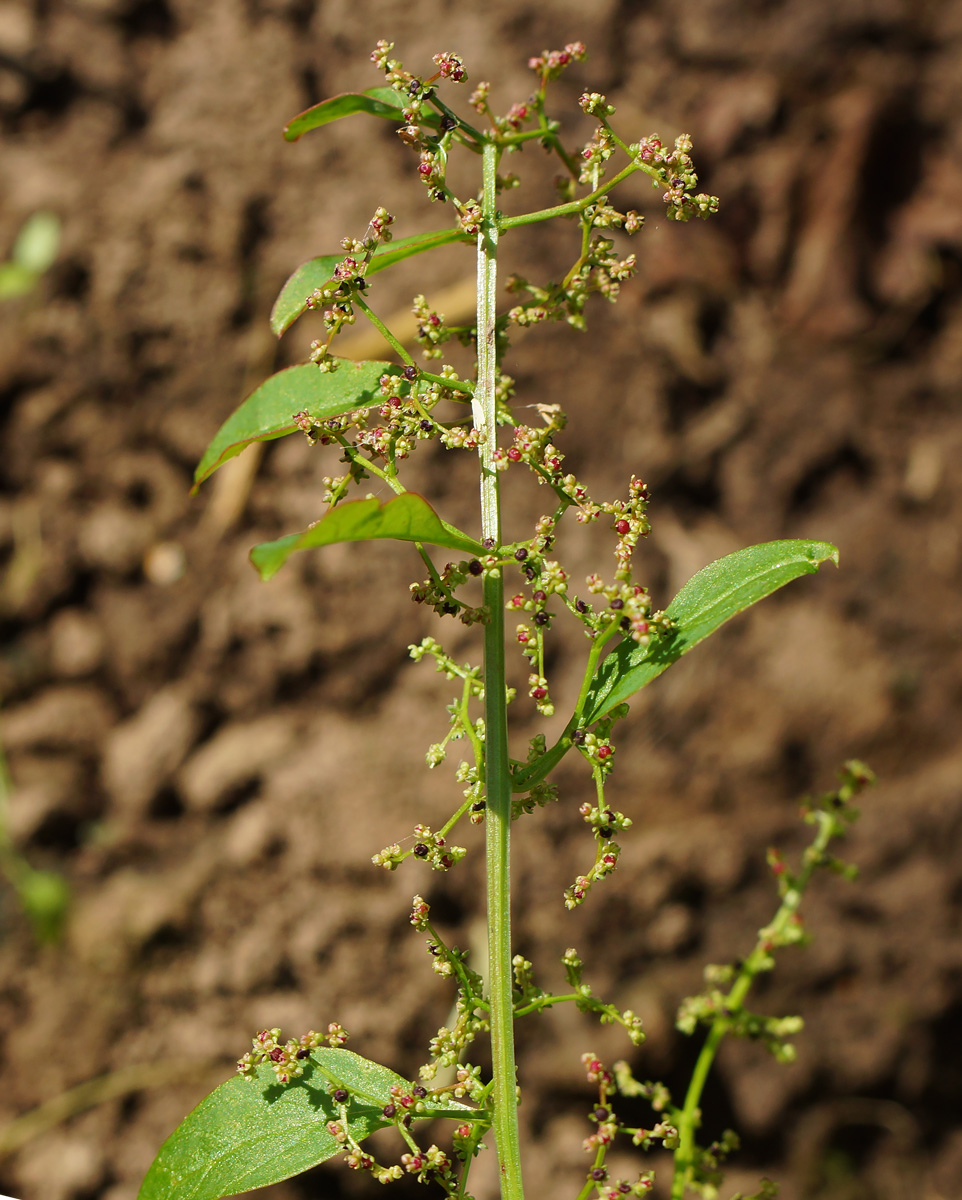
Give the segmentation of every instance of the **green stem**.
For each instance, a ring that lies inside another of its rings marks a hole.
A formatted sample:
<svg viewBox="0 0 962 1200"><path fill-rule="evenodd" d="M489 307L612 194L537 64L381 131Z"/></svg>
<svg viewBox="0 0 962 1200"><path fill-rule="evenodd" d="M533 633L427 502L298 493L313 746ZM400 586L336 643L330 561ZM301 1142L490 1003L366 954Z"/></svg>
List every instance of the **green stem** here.
<svg viewBox="0 0 962 1200"><path fill-rule="evenodd" d="M793 885L787 889L774 920L760 932L755 948L744 962L726 997L725 1010L732 1015L739 1012L756 977L770 967L770 950L766 949L765 943L777 943L797 911L814 869L820 862L833 835L833 821L821 813L821 826L814 841L804 856L804 865ZM682 1200L690 1182L696 1149L695 1135L700 1123L700 1105L702 1093L719 1046L731 1025L731 1017L720 1014L713 1022L696 1062L682 1109L677 1119L679 1142L674 1154L674 1170L670 1200Z"/></svg>
<svg viewBox="0 0 962 1200"><path fill-rule="evenodd" d="M474 679L469 675L465 675L460 712L462 728L471 745L475 758L475 762L479 772L484 773L484 747L478 735L470 714L470 702L473 692Z"/></svg>
<svg viewBox="0 0 962 1200"><path fill-rule="evenodd" d="M421 370L419 372L419 378L426 381L438 384L443 387L452 390L461 392L471 396L474 392L475 388L468 380L453 379Z"/></svg>
<svg viewBox="0 0 962 1200"><path fill-rule="evenodd" d="M510 855L511 785L508 754L504 633L504 593L501 567L488 570L483 578L483 602L489 615L484 627L486 842L488 964L494 1112L493 1121L501 1179L501 1200L523 1200L514 1051L510 911ZM501 545L499 477L494 459L497 435L495 392L497 377L496 316L497 246L496 176L500 150L495 141L486 141L483 150L482 226L478 241L477 316L478 373L473 405L475 426L485 434L480 450L482 536L493 549Z"/></svg>
<svg viewBox="0 0 962 1200"><path fill-rule="evenodd" d="M594 202L607 194L611 189L637 171L644 171L661 182L655 170L642 163L632 162L589 194L581 199L538 211L507 218L502 218L499 222L499 227L502 231L551 219L556 217L577 215Z"/></svg>
<svg viewBox="0 0 962 1200"><path fill-rule="evenodd" d="M577 726L583 713L602 649L619 628L619 621L614 621L607 630L596 638L590 651L576 707L570 720L556 743L532 763L517 770L513 782L513 790L517 792L526 791L546 777L562 759L572 746L570 735Z"/></svg>
<svg viewBox="0 0 962 1200"><path fill-rule="evenodd" d="M414 365L414 360L401 343L366 303L358 291L352 298L352 303L359 308L406 365Z"/></svg>

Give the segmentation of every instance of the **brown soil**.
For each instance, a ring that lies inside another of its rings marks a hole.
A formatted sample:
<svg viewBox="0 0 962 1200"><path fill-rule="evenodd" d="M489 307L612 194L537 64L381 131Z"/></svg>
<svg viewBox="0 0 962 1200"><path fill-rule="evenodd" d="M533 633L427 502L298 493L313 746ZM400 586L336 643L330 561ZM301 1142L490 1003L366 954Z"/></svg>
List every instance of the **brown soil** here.
<svg viewBox="0 0 962 1200"><path fill-rule="evenodd" d="M598 991L641 1013L650 1033L636 1070L681 1087L693 1050L671 1028L676 1001L699 986L701 964L739 955L772 909L765 846L801 847L795 800L857 754L882 778L845 853L863 868L858 884L822 879L808 908L813 947L789 954L758 1004L806 1016L797 1065L780 1069L755 1046L728 1046L705 1104L709 1130L733 1124L745 1134L729 1187L751 1190L761 1172L783 1179L786 1200L944 1200L962 1194L960 873L962 824L960 557L962 419L962 6L901 0L693 0L468 6L290 0L17 0L0 5L0 247L40 207L63 217L63 253L36 294L3 307L0 380L5 441L0 476L3 737L15 782L10 831L31 862L63 871L77 898L63 945L39 950L5 890L0 945L0 1122L105 1072L159 1062L171 1082L128 1091L31 1139L0 1164L0 1190L27 1200L130 1200L159 1143L265 1024L295 1032L339 1018L359 1051L410 1072L452 999L405 922L411 893L425 891L456 942L477 943L481 847L449 878L375 871L369 854L451 808L450 776L423 772L421 750L444 730L447 687L404 653L431 625L405 596L418 565L407 550L338 549L299 561L263 586L245 561L251 543L315 519L317 482L332 464L297 438L271 446L250 489L236 471L189 499L192 465L238 397L276 366L265 317L291 267L360 230L378 202L398 213L400 234L438 225L389 126L354 119L287 147L277 134L286 119L323 95L377 82L366 56L376 37L391 36L411 66L443 48L462 49L473 78L495 78L502 107L527 95L526 56L581 36L593 56L557 93L570 104L584 83L607 93L631 133L692 131L704 183L724 201L712 224L676 228L654 214L636 244L643 268L615 310L596 305L588 337L557 327L520 338L511 365L522 403L559 399L570 412L569 463L606 495L639 471L656 494L645 569L660 599L713 557L757 540L811 535L840 545L843 567L801 582L728 628L643 695L623 731L611 798L634 819L621 871L572 917L560 894L593 853L576 811L587 782L575 767L561 771L562 804L517 826L517 945L549 980L566 945L580 946ZM586 1094L579 1053L625 1054L624 1041L567 1011L524 1028L520 1051L534 1196L575 1195L583 1177ZM422 488L472 529L475 499L468 456L424 456ZM381 312L469 276L471 253L452 250L427 281L412 270L377 285ZM371 1194L353 1173L325 1170L261 1193L274 1199ZM517 263L550 276L572 252L566 231L507 244ZM554 676L570 691L581 649L576 639L559 647ZM511 510L520 535L542 500L524 491ZM297 360L310 334L293 331L277 362ZM577 575L593 564L577 539L565 551ZM531 731L519 704L517 744ZM478 1197L495 1194L481 1168Z"/></svg>

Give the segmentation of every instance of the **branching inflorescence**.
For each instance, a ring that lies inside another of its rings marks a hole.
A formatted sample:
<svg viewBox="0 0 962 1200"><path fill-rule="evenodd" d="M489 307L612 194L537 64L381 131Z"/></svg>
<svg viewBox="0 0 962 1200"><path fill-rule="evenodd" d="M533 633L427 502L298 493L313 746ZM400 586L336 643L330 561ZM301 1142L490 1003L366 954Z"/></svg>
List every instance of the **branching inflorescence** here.
<svg viewBox="0 0 962 1200"><path fill-rule="evenodd" d="M530 59L536 88L502 115L491 107L491 85L480 82L470 94L471 121L451 109L440 88L468 80L460 55L439 52L430 75L411 73L383 40L371 56L387 86L325 100L290 123L289 139L350 113L368 113L393 121L430 199L454 215L448 229L394 240L395 217L378 206L362 236L343 239L341 255L314 259L295 272L276 304L271 322L279 335L304 312L318 313L323 329L306 363L271 378L222 426L197 470L197 483L250 443L300 431L312 445L337 451L343 471L323 478L324 515L308 529L254 548L253 564L268 579L297 551L335 542L390 538L413 543L427 574L409 589L415 602L484 632L483 663L458 663L434 635L409 648L414 661L429 659L453 686L446 735L426 752L428 768L440 767L455 742L463 747L454 772L462 799L439 830L423 824L374 854L374 864L393 871L409 858L445 873L468 852L451 841L460 822L485 827L489 961L475 970L465 952L444 942L421 895L414 896L410 924L425 935L434 970L457 989L454 1006L414 1084L346 1050L342 1026L282 1042L279 1028L260 1031L237 1066L242 1079L223 1085L196 1109L163 1147L142 1188L141 1198L218 1197L275 1181L338 1154L382 1183L407 1175L435 1183L454 1200L468 1200L469 1169L489 1128L495 1132L504 1198L521 1200L522 1189L513 1042L515 1020L566 1002L624 1030L632 1047L645 1040L638 1016L595 997L575 949L564 951L567 991L552 994L536 984L533 965L511 948L508 858L510 822L560 798L548 775L570 750L583 757L595 792L578 810L594 841L594 859L558 898L573 909L618 866L621 838L633 824L605 798L615 759L614 728L628 714L627 700L732 615L837 553L825 543L786 541L748 548L704 568L662 612L635 576L635 552L649 533L649 487L634 474L621 498L600 500L564 464L565 414L558 403L532 405L539 417L531 425L515 415L515 383L501 367L514 328L561 320L581 331L593 293L613 303L639 264L617 241L640 230L644 215L612 206L611 192L639 172L661 192L667 217L681 222L715 213L718 199L699 191L687 134L667 145L655 134L626 143L610 123L616 109L600 93L584 92L579 108L595 125L585 145L571 152L545 106L549 84L586 54L581 42ZM747 959L708 970L705 992L681 1004L679 1029L708 1031L687 1095L677 1106L662 1083L638 1083L626 1061L607 1067L590 1051L582 1058L594 1096L584 1146L591 1163L573 1193L581 1200L647 1195L654 1182L645 1165L633 1179L610 1179L606 1156L618 1139L673 1152L672 1196L715 1196L721 1161L738 1143L730 1131L706 1148L697 1144L702 1087L720 1041L728 1033L759 1039L786 1060L798 1020L751 1015L743 1004L754 978L772 968L776 951L803 938L797 907L816 866L837 866L826 850L854 813L849 802L870 776L858 763L848 765L841 788L808 810L817 833L796 874L772 853L782 903ZM376 312L370 283L379 270L454 241L478 247L478 305L475 325L451 325L420 293L412 299L422 366ZM577 622L589 646L581 686L562 735L552 747L538 733L521 759L508 751L505 643L522 655L530 704L545 718L557 710L546 666L546 640L562 619ZM459 531L401 481L404 461L429 441L478 456L481 481L481 536ZM508 279L509 306L496 307L498 241L512 231L564 217L577 229L576 259L558 282ZM556 205L508 216L499 205L519 182L500 162L533 141L561 163ZM611 538L614 565L577 581L556 555L557 526L571 517L583 525L603 525ZM548 500L533 528L502 533L499 484L504 471L525 470ZM361 316L381 333L389 359L355 364L335 353L338 336ZM479 155L482 183L476 195L458 197L448 184L448 161L455 151ZM382 1165L361 1146L365 1136L382 1126L394 1126L404 1146L397 1163ZM412 1132L417 1121L441 1116L455 1123L446 1147L423 1147ZM629 1126L618 1113L618 1096L646 1099L653 1113L650 1127ZM463 375L443 359L452 340L475 350L476 369ZM469 1060L479 1037L489 1039L491 1070ZM372 479L395 494L385 504L362 490ZM225 1147L214 1170L201 1131ZM457 556L437 563L430 545Z"/></svg>

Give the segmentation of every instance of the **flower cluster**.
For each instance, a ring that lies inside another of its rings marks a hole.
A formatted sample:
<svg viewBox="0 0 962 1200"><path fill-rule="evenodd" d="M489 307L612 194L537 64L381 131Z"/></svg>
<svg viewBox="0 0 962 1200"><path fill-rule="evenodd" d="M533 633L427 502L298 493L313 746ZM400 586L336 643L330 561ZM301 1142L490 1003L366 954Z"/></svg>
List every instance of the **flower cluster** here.
<svg viewBox="0 0 962 1200"><path fill-rule="evenodd" d="M668 218L684 222L697 215L704 219L718 211L719 197L701 193L693 196L692 191L698 181L691 156L692 138L685 133L676 138L672 149L666 148L657 134L653 134L628 147L629 152L640 163L648 167L656 187L663 186Z"/></svg>
<svg viewBox="0 0 962 1200"><path fill-rule="evenodd" d="M442 52L434 55L433 60L438 68L438 76L456 82L464 82L468 78L460 55L449 52Z"/></svg>
<svg viewBox="0 0 962 1200"><path fill-rule="evenodd" d="M409 856L422 860L437 871L446 871L450 869L466 855L466 848L450 845L441 833L433 833L428 826L419 823L414 829L415 845L408 851L402 851L399 843L393 843L372 856L372 863L393 871Z"/></svg>
<svg viewBox="0 0 962 1200"><path fill-rule="evenodd" d="M298 1040L291 1039L281 1044L281 1029L277 1027L260 1031L252 1040L252 1050L244 1054L237 1062L238 1073L250 1082L255 1078L257 1069L262 1063L270 1065L279 1083L286 1084L303 1074L312 1051L325 1044L332 1047L342 1046L348 1039L348 1034L340 1024L330 1023L326 1036L310 1030Z"/></svg>
<svg viewBox="0 0 962 1200"><path fill-rule="evenodd" d="M400 60L390 57L394 43L380 40L370 58L385 75L386 80L406 101L402 114L404 123L397 130L400 140L419 154L418 176L427 188L430 199L440 201L452 200L459 211L464 212L465 206L448 190L445 180L448 148L460 122L437 98L432 84L441 79L457 83L466 81L467 76L461 55L447 51L435 55L433 60L438 69L430 78L424 79L406 70Z"/></svg>
<svg viewBox="0 0 962 1200"><path fill-rule="evenodd" d="M428 359L437 359L443 357L441 348L451 335L444 322L444 317L431 309L423 295L419 295L414 298L412 310L417 321L417 339L423 348L423 358Z"/></svg>
<svg viewBox="0 0 962 1200"><path fill-rule="evenodd" d="M540 55L531 57L528 62L528 67L540 76L542 87L549 80L558 77L564 69L576 61L583 61L587 56L586 46L579 40L566 45L562 51L543 51Z"/></svg>
<svg viewBox="0 0 962 1200"><path fill-rule="evenodd" d="M580 331L586 328L584 310L589 296L598 293L610 302L616 301L620 293L621 284L633 274L637 265L636 255L619 258L613 239L600 233L593 233L586 251L561 283L540 286L515 273L508 281L508 290L515 293L527 292L530 299L511 308L503 319L513 324L524 327L550 320L563 320ZM641 220L635 212L622 213L609 206L604 197L584 211L589 228L618 226L632 232L640 228Z"/></svg>
<svg viewBox="0 0 962 1200"><path fill-rule="evenodd" d="M598 851L596 862L587 874L578 876L573 884L564 890L564 905L569 911L579 906L585 899L593 884L607 877L616 869L621 847L617 843L611 842L602 850Z"/></svg>
<svg viewBox="0 0 962 1200"><path fill-rule="evenodd" d="M465 562L446 564L443 570L432 578L409 585L409 590L412 600L418 604L427 604L440 616L456 616L465 626L486 622L488 614L484 606L471 606L456 597L455 592L470 576L481 577L485 568L481 561L476 559ZM418 647L416 651L412 648L411 655L417 662L426 650ZM437 643L432 641L430 652L437 650L444 656Z"/></svg>

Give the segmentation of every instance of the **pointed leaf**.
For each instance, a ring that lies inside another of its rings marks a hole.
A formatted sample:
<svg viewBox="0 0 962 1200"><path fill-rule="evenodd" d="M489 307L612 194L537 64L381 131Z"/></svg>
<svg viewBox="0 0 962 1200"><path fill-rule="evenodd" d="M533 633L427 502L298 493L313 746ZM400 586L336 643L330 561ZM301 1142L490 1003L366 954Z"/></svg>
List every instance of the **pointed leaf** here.
<svg viewBox="0 0 962 1200"><path fill-rule="evenodd" d="M291 555L297 551L334 543L386 538L431 544L473 555L485 554L484 546L441 519L425 499L413 492L407 492L383 504L375 498L345 502L330 510L327 515L305 531L255 546L249 557L264 580L271 579Z"/></svg>
<svg viewBox="0 0 962 1200"><path fill-rule="evenodd" d="M355 113L365 113L392 120L400 124L406 124L403 112L408 100L390 87L377 87L358 93L344 93L322 101L294 117L284 129L284 138L291 142L298 140L304 133ZM422 107L418 123L436 128L440 127L440 114Z"/></svg>
<svg viewBox="0 0 962 1200"><path fill-rule="evenodd" d="M380 402L380 378L385 374L397 374L399 368L386 362L370 361L357 363L341 359L339 368L333 372L321 372L316 365L304 364L277 372L253 392L224 423L206 450L195 472L194 490L218 468L254 441L271 440L297 431L293 415L305 410L313 420L319 421Z"/></svg>
<svg viewBox="0 0 962 1200"><path fill-rule="evenodd" d="M326 255L312 259L298 267L284 284L275 302L270 315L270 327L275 336L280 337L307 309L307 298L317 289L322 287L333 278L334 269L344 256Z"/></svg>
<svg viewBox="0 0 962 1200"><path fill-rule="evenodd" d="M352 1136L359 1141L389 1123L380 1110L392 1100L391 1086L410 1089L410 1084L388 1069L343 1049L322 1048L314 1051L302 1077L287 1085L279 1085L270 1067L262 1064L251 1081L235 1076L216 1089L191 1112L165 1142L142 1183L137 1200L216 1200L284 1180L332 1157L343 1149L326 1129L328 1121L337 1120L341 1114L328 1089L331 1084L352 1092L348 1107L348 1123ZM435 1104L428 1097L414 1117L461 1116L473 1110L451 1101Z"/></svg>
<svg viewBox="0 0 962 1200"><path fill-rule="evenodd" d="M332 279L334 270L344 256L328 255L312 259L298 267L284 285L273 307L270 318L271 329L278 338L306 311L306 299L316 289L322 287ZM470 236L458 228L412 235L377 247L365 275L370 276L406 258L433 248L460 240L470 240Z"/></svg>
<svg viewBox="0 0 962 1200"><path fill-rule="evenodd" d="M458 241L473 242L475 237L456 227L443 230L416 234L378 246L366 274L371 275L407 258L431 249Z"/></svg>
<svg viewBox="0 0 962 1200"><path fill-rule="evenodd" d="M647 648L626 639L600 663L589 692L583 719L586 725L597 720L619 704L627 700L730 618L804 573L815 573L824 561L838 562L838 549L827 543L802 540L780 540L743 549L712 563L687 581L665 611L678 624L674 635L653 640Z"/></svg>

